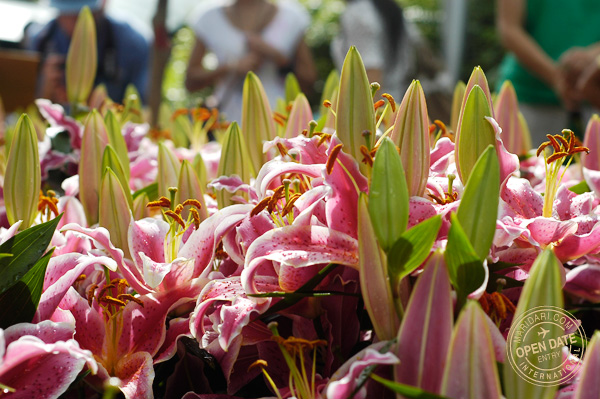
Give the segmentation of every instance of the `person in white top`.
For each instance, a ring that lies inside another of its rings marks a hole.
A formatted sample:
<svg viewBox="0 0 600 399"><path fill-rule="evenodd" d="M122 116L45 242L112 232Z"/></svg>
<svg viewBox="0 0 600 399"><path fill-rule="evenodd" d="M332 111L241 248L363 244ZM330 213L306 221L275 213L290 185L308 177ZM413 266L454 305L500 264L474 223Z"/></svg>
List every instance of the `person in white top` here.
<svg viewBox="0 0 600 399"><path fill-rule="evenodd" d="M310 50L304 41L304 32L311 22L308 13L294 1L282 0L274 3L266 0L233 0L231 1L216 1L204 8L192 26L196 36L196 42L188 66L186 77L186 86L191 92L209 86L214 86L214 92L220 111L225 114L228 120L241 122L243 80L248 71L254 71L260 78L270 102L273 107L277 98L284 98L284 79L288 72L295 72L303 90L310 90L316 78L316 70ZM208 69L204 67L203 60L207 51L214 53L218 61L216 69Z"/></svg>

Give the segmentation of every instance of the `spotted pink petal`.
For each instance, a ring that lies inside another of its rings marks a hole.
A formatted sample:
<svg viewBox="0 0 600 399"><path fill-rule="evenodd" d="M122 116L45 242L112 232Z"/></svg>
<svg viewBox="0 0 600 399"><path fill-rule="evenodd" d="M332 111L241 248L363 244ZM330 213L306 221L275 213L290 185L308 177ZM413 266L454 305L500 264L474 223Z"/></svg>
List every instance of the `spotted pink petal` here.
<svg viewBox="0 0 600 399"><path fill-rule="evenodd" d="M87 223L84 210L82 205L80 201L73 196L64 196L59 198L59 201L57 205L59 212L63 214L63 215L57 226L58 229L62 229L66 225L72 223L78 224L82 226L87 226Z"/></svg>
<svg viewBox="0 0 600 399"><path fill-rule="evenodd" d="M398 334L398 344L395 352L401 363L395 367L395 373L396 381L418 387L430 392L439 393L440 391L446 356L450 343L452 331L453 317L451 287L447 269L441 253L437 252L431 256L415 286L406 310L405 315Z"/></svg>
<svg viewBox="0 0 600 399"><path fill-rule="evenodd" d="M496 137L496 151L500 166L500 178L501 184L506 182L507 179L514 174L518 174L520 164L518 156L515 154L508 152L503 143L501 136L502 130L496 121L496 120L490 117L485 117L494 129Z"/></svg>
<svg viewBox="0 0 600 399"><path fill-rule="evenodd" d="M370 345L346 361L332 376L325 389L327 399L345 399L351 397L357 386L357 382L358 378L364 369L373 365L391 365L399 363L398 358L390 352L380 353L379 350L387 343L384 341ZM354 397L362 399L367 398L366 388L362 387Z"/></svg>
<svg viewBox="0 0 600 399"><path fill-rule="evenodd" d="M600 302L600 266L591 264L586 264L584 265L578 266L568 272L566 276L566 284L564 288L565 291L594 303Z"/></svg>
<svg viewBox="0 0 600 399"><path fill-rule="evenodd" d="M267 260L274 261L295 267L303 267L331 262L358 268L358 245L356 240L349 235L321 226L286 226L269 231L253 242L248 249L245 266L242 272L242 284L248 293L258 293L254 281L254 276L258 268Z"/></svg>
<svg viewBox="0 0 600 399"><path fill-rule="evenodd" d="M308 165L292 162L287 162L276 158L265 163L260 170L254 184L255 189L258 193L259 199L263 199L272 182L273 182L282 175L290 173L296 173L315 178L321 176L321 172L324 166L321 164Z"/></svg>
<svg viewBox="0 0 600 399"><path fill-rule="evenodd" d="M142 260L139 254L141 252L155 262L165 262L164 245L165 239L169 228L169 224L163 220L152 218L145 218L137 221L131 221L128 232L128 241L129 249L138 270L137 276L140 278L142 269Z"/></svg>
<svg viewBox="0 0 600 399"><path fill-rule="evenodd" d="M184 336L191 337L189 318L185 317L169 320L169 327L163 344L159 351L154 358L154 364L157 364L172 358L177 351L177 343L179 338Z"/></svg>
<svg viewBox="0 0 600 399"><path fill-rule="evenodd" d="M588 215L592 214L594 198L593 194L588 192L578 195L569 190L563 185L559 187L554 204L553 214L554 214L561 220L568 220L580 216Z"/></svg>
<svg viewBox="0 0 600 399"><path fill-rule="evenodd" d="M267 152L274 148L279 144L283 145L289 153L295 156L294 158L302 164L325 164L327 160L327 153L326 155L327 146L318 144L320 137L316 136L309 138L303 135L299 135L291 138L285 138L277 137L270 141L265 142L263 146L263 152Z"/></svg>
<svg viewBox="0 0 600 399"><path fill-rule="evenodd" d="M587 254L595 254L600 252L600 222L597 222L589 233L581 234L573 234L566 237L554 247L554 251L557 257L563 262L576 259Z"/></svg>
<svg viewBox="0 0 600 399"><path fill-rule="evenodd" d="M435 147L430 154L430 168L432 172L437 173L441 173L445 172L450 164L452 158L454 154L455 145L450 139L446 137L442 137L436 142Z"/></svg>
<svg viewBox="0 0 600 399"><path fill-rule="evenodd" d="M77 254L64 254L50 259L47 269L44 282L44 288L34 319L36 321L42 321L50 318L69 289L80 276L90 267L98 267L95 265L103 265L110 269L116 268L115 261L109 257L99 256L101 257Z"/></svg>
<svg viewBox="0 0 600 399"><path fill-rule="evenodd" d="M537 217L530 222L527 227L530 232L532 240L543 247L553 243L559 242L569 235L573 235L577 230L577 224L572 221L561 221L554 219L541 217Z"/></svg>
<svg viewBox="0 0 600 399"><path fill-rule="evenodd" d="M532 188L530 183L526 179L518 178L509 178L501 190L501 197L508 207L513 210L516 214L528 219L534 218L542 215L543 203L543 197Z"/></svg>
<svg viewBox="0 0 600 399"><path fill-rule="evenodd" d="M101 354L103 350L105 335L105 331L104 320L101 314L94 308L90 308L86 299L82 297L72 286L64 296L60 304L60 308L71 312L75 321L75 339L83 349L87 349L96 354Z"/></svg>
<svg viewBox="0 0 600 399"><path fill-rule="evenodd" d="M4 332L4 341L6 346L24 336L32 336L38 338L46 344L50 344L59 341L67 341L73 338L74 334L74 325L67 323L58 323L46 320L36 324L26 323L21 323L8 327ZM3 346L1 350L5 350Z"/></svg>
<svg viewBox="0 0 600 399"><path fill-rule="evenodd" d="M147 256L142 252L139 252L138 255L140 258L142 263L143 277L145 284L146 284L153 289L155 289L160 285L167 274L170 273L172 267L174 262L185 262L185 259L181 258L176 259L172 262L156 262L152 259Z"/></svg>
<svg viewBox="0 0 600 399"><path fill-rule="evenodd" d="M152 385L155 375L153 366L152 357L148 352L138 352L136 353L127 355L120 359L117 364L115 370L115 376L120 379L119 387L126 399L149 398L153 397Z"/></svg>
<svg viewBox="0 0 600 399"><path fill-rule="evenodd" d="M203 221L200 225L198 229L193 232L180 250L178 256L183 258L195 260L193 277L206 277L211 270L209 266L212 261L218 244L229 231L237 226L252 210L254 206L247 204L242 205L231 205L221 210Z"/></svg>
<svg viewBox="0 0 600 399"><path fill-rule="evenodd" d="M31 398L57 398L64 393L86 364L95 373L97 369L97 365L90 351L82 350L76 341L72 339L48 343L35 336L25 335L7 345L3 357L0 362L0 382L17 390L9 397L22 399ZM48 323L41 329L51 327ZM1 339L2 346L4 351L4 339Z"/></svg>
<svg viewBox="0 0 600 399"><path fill-rule="evenodd" d="M35 102L41 114L50 124L52 128L59 128L68 132L70 139L71 146L73 149L77 149L81 148L81 143L83 132L83 126L71 117L66 116L63 107L58 104L54 104L50 101L45 99L37 99Z"/></svg>
<svg viewBox="0 0 600 399"><path fill-rule="evenodd" d="M582 169L584 179L588 185L593 191L597 197L600 197L600 171L598 170L589 169L584 166Z"/></svg>

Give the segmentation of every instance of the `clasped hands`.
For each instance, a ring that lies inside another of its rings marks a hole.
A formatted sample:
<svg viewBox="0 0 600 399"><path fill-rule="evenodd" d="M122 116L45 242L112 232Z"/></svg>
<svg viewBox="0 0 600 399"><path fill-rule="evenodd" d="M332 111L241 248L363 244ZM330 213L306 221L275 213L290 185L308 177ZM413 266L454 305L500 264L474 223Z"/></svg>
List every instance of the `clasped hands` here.
<svg viewBox="0 0 600 399"><path fill-rule="evenodd" d="M587 101L597 108L600 108L600 49L597 45L588 47L574 47L563 54L558 61L553 82L553 87L565 107L569 110L576 110L583 101Z"/></svg>

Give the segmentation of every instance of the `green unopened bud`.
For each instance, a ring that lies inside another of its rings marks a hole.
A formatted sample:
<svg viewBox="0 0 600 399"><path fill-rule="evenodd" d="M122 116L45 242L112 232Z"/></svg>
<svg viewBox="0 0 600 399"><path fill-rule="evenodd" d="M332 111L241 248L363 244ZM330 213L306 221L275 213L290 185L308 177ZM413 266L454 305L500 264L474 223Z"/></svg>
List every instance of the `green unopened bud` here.
<svg viewBox="0 0 600 399"><path fill-rule="evenodd" d="M109 142L117 154L126 177L129 181L130 175L130 165L127 146L121 130L121 126L113 112L109 110L105 116L105 125L106 125Z"/></svg>
<svg viewBox="0 0 600 399"><path fill-rule="evenodd" d="M248 145L249 154L253 167L253 171L258 171L267 160L267 156L263 152L263 146L264 142L274 139L276 135L276 131L272 111L270 107L269 102L260 79L253 72L249 72L246 77L243 88L242 117L242 128L245 140Z"/></svg>
<svg viewBox="0 0 600 399"><path fill-rule="evenodd" d="M128 239L128 231L131 218L131 212L127 197L116 174L112 171L110 167L107 167L104 172L100 192L99 225L106 228L110 233L111 242L118 248L123 250L125 257L130 258Z"/></svg>
<svg viewBox="0 0 600 399"><path fill-rule="evenodd" d="M254 171L244 138L241 133L238 124L234 122L229 126L223 142L222 155L219 163L218 172L218 176L231 176L236 175L240 177L243 182L250 182L250 177L254 175ZM217 201L220 209L231 204L231 198L234 194L230 193L225 190L221 190L217 192Z"/></svg>
<svg viewBox="0 0 600 399"><path fill-rule="evenodd" d="M174 154L167 148L165 144L161 142L158 146L158 171L157 175L158 191L159 196L164 196L169 198L169 187L177 187L179 171L181 167L180 162Z"/></svg>
<svg viewBox="0 0 600 399"><path fill-rule="evenodd" d="M175 203L179 203L183 204L186 199L194 199L199 201L201 205L200 209L198 211L201 221L207 218L208 216L204 199L204 194L203 189L192 165L188 160L183 160L179 174L179 179L177 197ZM185 220L188 215L188 209L184 209L182 216Z"/></svg>
<svg viewBox="0 0 600 399"><path fill-rule="evenodd" d="M34 126L27 115L23 114L19 119L15 128L6 167L6 173L4 183L4 199L8 220L11 225L19 220L23 220L21 230L31 226L37 214L37 207L41 184L41 172L38 151L38 141Z"/></svg>
<svg viewBox="0 0 600 399"><path fill-rule="evenodd" d="M301 133L312 120L313 116L309 102L304 94L300 93L296 98L293 103L287 123L284 137L290 138L294 137Z"/></svg>
<svg viewBox="0 0 600 399"><path fill-rule="evenodd" d="M285 82L285 100L286 104L293 102L301 92L301 89L298 81L295 75L291 72L286 75Z"/></svg>
<svg viewBox="0 0 600 399"><path fill-rule="evenodd" d="M507 150L512 153L519 155L525 155L530 148L523 147L524 141L523 136L524 134L522 125L519 116L519 107L516 92L511 82L507 80L503 84L495 102L495 113L497 122L502 128L502 140Z"/></svg>
<svg viewBox="0 0 600 399"><path fill-rule="evenodd" d="M463 81L459 81L456 85L454 90L451 109L451 113L450 126L453 132L457 131L460 113L462 106L463 100L465 95L466 85Z"/></svg>
<svg viewBox="0 0 600 399"><path fill-rule="evenodd" d="M106 170L109 167L118 179L122 187L128 203L130 208L134 207L133 206L133 200L129 186L129 181L125 174L125 172L120 160L116 152L110 144L105 147L102 162L102 170Z"/></svg>
<svg viewBox="0 0 600 399"><path fill-rule="evenodd" d="M90 10L87 6L82 8L76 23L67 56L66 63L66 80L67 98L71 104L82 104L87 102L87 99L92 89L96 74L97 64L97 50L96 29L94 19Z"/></svg>

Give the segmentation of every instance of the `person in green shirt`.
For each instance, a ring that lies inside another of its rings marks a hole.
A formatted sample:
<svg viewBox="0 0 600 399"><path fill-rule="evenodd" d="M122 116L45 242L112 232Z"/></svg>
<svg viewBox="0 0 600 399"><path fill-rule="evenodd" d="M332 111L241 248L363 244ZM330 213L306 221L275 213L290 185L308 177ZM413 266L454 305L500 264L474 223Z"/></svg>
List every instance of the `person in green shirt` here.
<svg viewBox="0 0 600 399"><path fill-rule="evenodd" d="M564 128L575 128L573 120L570 116L584 111L584 115L591 113L589 106L583 104L583 95L577 88L577 82L585 68L596 59L600 52L600 0L571 0L567 2L563 0L497 0L497 25L501 42L509 52L504 59L500 68L500 84L507 79L514 84L520 104L520 108L531 130L533 146L545 141L545 134L557 134Z"/></svg>

